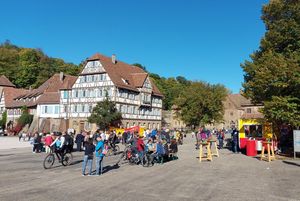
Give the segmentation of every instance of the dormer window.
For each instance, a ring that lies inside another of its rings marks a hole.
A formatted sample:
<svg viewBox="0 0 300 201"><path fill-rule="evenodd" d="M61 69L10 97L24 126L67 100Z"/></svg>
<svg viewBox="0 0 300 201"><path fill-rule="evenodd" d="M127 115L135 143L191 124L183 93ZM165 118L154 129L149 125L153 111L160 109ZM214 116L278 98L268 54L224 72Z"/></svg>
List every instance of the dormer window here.
<svg viewBox="0 0 300 201"><path fill-rule="evenodd" d="M122 78L121 78L124 84L129 85L129 84L128 80L126 80Z"/></svg>

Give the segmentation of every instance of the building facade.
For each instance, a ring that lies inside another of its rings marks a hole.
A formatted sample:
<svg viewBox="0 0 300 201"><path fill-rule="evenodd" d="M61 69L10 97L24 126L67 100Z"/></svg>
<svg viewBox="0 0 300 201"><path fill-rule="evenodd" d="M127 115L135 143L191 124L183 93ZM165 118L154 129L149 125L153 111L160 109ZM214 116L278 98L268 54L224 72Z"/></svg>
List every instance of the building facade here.
<svg viewBox="0 0 300 201"><path fill-rule="evenodd" d="M54 75L36 89L28 90L20 95L13 98L7 108L8 117L8 121L12 121L15 126L17 124L17 120L22 114L21 107L26 106L30 114L33 115L33 120L28 130L30 132L36 132L34 131L42 132L63 131L67 128L61 125L65 124L63 123L61 118L60 109L60 89L64 89L71 88L75 81L77 77L68 75L64 75L63 73L59 73Z"/></svg>
<svg viewBox="0 0 300 201"><path fill-rule="evenodd" d="M246 117L261 115L258 110L264 106L260 105L256 105L251 103L251 101L240 94L230 94L225 98L227 99L223 102L224 108L224 112L223 121L220 123L212 125L210 125L210 129L211 128L223 129L221 128L229 129L233 127L237 127L238 125L239 119Z"/></svg>
<svg viewBox="0 0 300 201"><path fill-rule="evenodd" d="M91 125L87 120L96 104L105 99L107 95L110 100L115 102L118 110L122 115L122 124L118 126L127 128L135 125L143 126L150 129L154 128L161 129L162 111L162 95L146 72L139 67L133 66L117 60L115 55L108 57L98 54L96 54L87 60L81 73L78 77L71 89L61 89L60 96L60 110L61 118L68 120L68 126L75 129L78 132L82 130L96 130L96 125Z"/></svg>

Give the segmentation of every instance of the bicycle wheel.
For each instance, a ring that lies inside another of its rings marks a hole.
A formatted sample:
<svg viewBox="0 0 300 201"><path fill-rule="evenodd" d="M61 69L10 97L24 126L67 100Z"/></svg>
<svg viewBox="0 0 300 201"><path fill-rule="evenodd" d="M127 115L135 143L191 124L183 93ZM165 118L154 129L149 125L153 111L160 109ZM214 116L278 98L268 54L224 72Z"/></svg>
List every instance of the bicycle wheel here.
<svg viewBox="0 0 300 201"><path fill-rule="evenodd" d="M54 154L50 153L52 154L48 154L45 158L43 162L43 165L44 169L50 169L53 165L55 161L55 157Z"/></svg>
<svg viewBox="0 0 300 201"><path fill-rule="evenodd" d="M143 167L149 167L150 164L150 160L149 155L148 157L146 153L143 157L142 162Z"/></svg>
<svg viewBox="0 0 300 201"><path fill-rule="evenodd" d="M118 145L115 145L114 151L114 155L115 154L119 153L120 149Z"/></svg>
<svg viewBox="0 0 300 201"><path fill-rule="evenodd" d="M62 160L62 164L63 166L67 166L71 164L73 160L73 157L71 153L67 153L64 155L64 159Z"/></svg>

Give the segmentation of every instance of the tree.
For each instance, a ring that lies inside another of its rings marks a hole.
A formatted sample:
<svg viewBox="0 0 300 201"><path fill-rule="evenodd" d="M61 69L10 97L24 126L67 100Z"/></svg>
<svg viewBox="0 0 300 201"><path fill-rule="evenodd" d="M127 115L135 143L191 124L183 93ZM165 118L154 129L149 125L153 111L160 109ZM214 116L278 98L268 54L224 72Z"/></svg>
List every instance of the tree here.
<svg viewBox="0 0 300 201"><path fill-rule="evenodd" d="M139 63L135 63L131 65L138 67L142 69L146 72L147 72L146 67Z"/></svg>
<svg viewBox="0 0 300 201"><path fill-rule="evenodd" d="M2 117L0 121L0 125L2 129L5 129L6 128L7 116L7 111L5 111L2 113Z"/></svg>
<svg viewBox="0 0 300 201"><path fill-rule="evenodd" d="M24 105L21 109L22 113L18 120L18 123L21 127L22 129L25 125L29 124L29 125L31 124L33 119L33 115L29 114L28 108L25 106Z"/></svg>
<svg viewBox="0 0 300 201"><path fill-rule="evenodd" d="M274 0L263 7L262 20L264 21L266 28L265 36L262 38L259 49L251 55L251 61L246 61L241 65L245 73L243 86L245 95L256 103L263 103L265 107L262 111L268 121L272 122L274 126L277 126L276 131L281 124L286 123L296 126L300 125L299 107L300 99L300 12L300 0Z"/></svg>
<svg viewBox="0 0 300 201"><path fill-rule="evenodd" d="M92 112L88 120L91 123L95 123L100 129L107 130L110 126L114 126L121 122L120 121L122 117L121 113L117 111L115 103L109 100L107 93L104 101L100 102L99 101L95 107L94 107Z"/></svg>
<svg viewBox="0 0 300 201"><path fill-rule="evenodd" d="M182 92L179 96L175 101L176 109L177 116L185 122L188 126L192 126L192 125L196 126L209 124L218 122L222 120L224 112L223 103L226 97L228 91L224 86L220 85L212 85L202 82L193 82L187 89L182 91Z"/></svg>

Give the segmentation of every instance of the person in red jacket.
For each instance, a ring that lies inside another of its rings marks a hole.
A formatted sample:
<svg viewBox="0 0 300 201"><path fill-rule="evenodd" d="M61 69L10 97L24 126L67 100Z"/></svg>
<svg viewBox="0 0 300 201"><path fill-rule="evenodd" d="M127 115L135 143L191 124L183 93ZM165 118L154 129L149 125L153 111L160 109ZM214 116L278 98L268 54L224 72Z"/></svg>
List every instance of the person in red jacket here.
<svg viewBox="0 0 300 201"><path fill-rule="evenodd" d="M46 153L50 153L51 151L51 147L50 147L53 141L53 137L52 134L53 136L53 132L50 136L50 134L47 134L44 141L45 145L45 151Z"/></svg>
<svg viewBox="0 0 300 201"><path fill-rule="evenodd" d="M144 153L145 144L144 143L142 135L141 137L140 135L137 141L137 149L140 160L142 162L143 157Z"/></svg>

